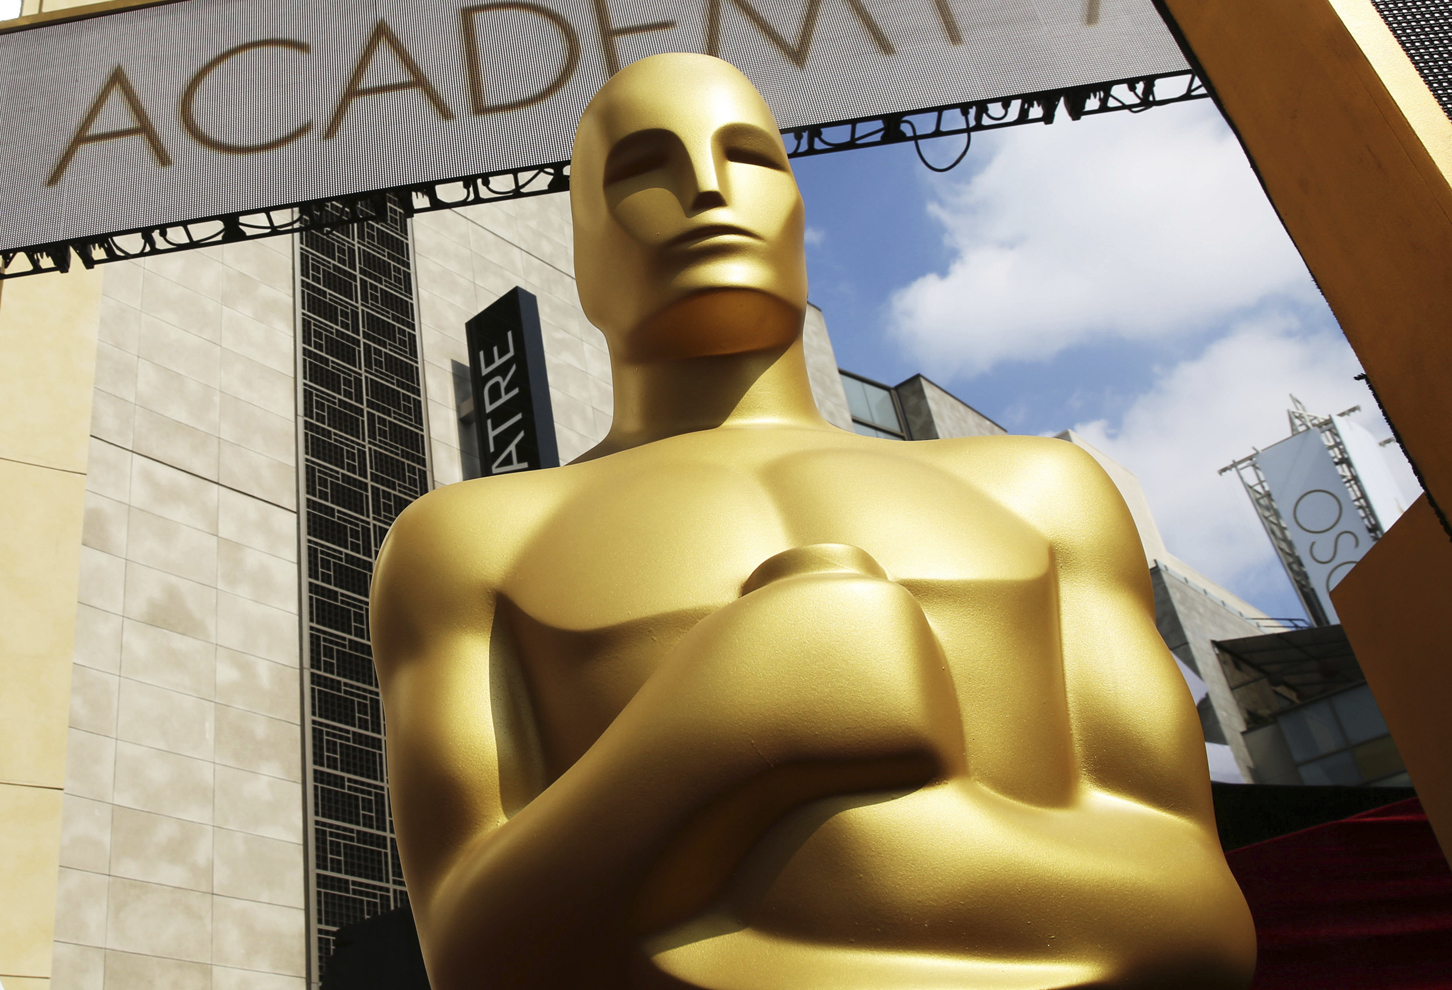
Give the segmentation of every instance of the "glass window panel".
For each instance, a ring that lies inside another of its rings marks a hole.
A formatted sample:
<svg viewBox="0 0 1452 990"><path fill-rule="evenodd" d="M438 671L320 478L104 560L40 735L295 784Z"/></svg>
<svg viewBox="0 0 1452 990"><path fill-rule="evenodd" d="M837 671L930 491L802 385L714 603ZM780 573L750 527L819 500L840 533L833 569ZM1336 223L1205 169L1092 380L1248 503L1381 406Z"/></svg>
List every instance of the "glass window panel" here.
<svg viewBox="0 0 1452 990"><path fill-rule="evenodd" d="M1346 741L1337 725L1330 704L1323 701L1277 716L1295 761L1299 763L1345 747Z"/></svg>
<svg viewBox="0 0 1452 990"><path fill-rule="evenodd" d="M872 413L867 419L874 424L889 430L901 432L902 428L892 396L890 391L867 384L865 388Z"/></svg>
<svg viewBox="0 0 1452 990"><path fill-rule="evenodd" d="M1336 785L1347 786L1360 784L1362 779L1352 755L1348 752L1343 752L1300 766L1298 770L1304 784L1310 786Z"/></svg>
<svg viewBox="0 0 1452 990"><path fill-rule="evenodd" d="M873 420L871 407L867 397L866 386L862 381L847 375L841 375L842 382L852 416L858 419L869 421Z"/></svg>
<svg viewBox="0 0 1452 990"><path fill-rule="evenodd" d="M1370 786L1383 787L1408 787L1413 786L1409 774L1403 772L1380 780L1374 781Z"/></svg>
<svg viewBox="0 0 1452 990"><path fill-rule="evenodd" d="M899 440L904 439L896 434L886 432L864 423L854 421L853 425L854 431L861 435L865 436L888 439Z"/></svg>
<svg viewBox="0 0 1452 990"><path fill-rule="evenodd" d="M1401 772L1405 769L1392 737L1388 735L1356 746L1352 751L1356 763L1364 779L1374 781Z"/></svg>
<svg viewBox="0 0 1452 990"><path fill-rule="evenodd" d="M1389 731L1380 713L1369 687L1364 685L1353 690L1335 696L1331 701L1343 729L1351 744L1356 744L1387 735Z"/></svg>
<svg viewBox="0 0 1452 990"><path fill-rule="evenodd" d="M903 433L903 428L890 390L866 382L842 373L841 378L851 412L853 417L892 432Z"/></svg>

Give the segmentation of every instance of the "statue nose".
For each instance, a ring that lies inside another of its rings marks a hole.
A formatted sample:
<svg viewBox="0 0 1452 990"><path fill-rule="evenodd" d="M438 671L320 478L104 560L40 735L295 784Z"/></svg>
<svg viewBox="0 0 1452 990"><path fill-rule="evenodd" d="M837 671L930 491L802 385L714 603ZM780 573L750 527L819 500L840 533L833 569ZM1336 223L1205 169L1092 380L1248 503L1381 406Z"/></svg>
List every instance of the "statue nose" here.
<svg viewBox="0 0 1452 990"><path fill-rule="evenodd" d="M702 153L691 155L692 186L689 197L688 209L692 214L726 205L726 201L722 188L721 178L715 155L711 149L706 149Z"/></svg>

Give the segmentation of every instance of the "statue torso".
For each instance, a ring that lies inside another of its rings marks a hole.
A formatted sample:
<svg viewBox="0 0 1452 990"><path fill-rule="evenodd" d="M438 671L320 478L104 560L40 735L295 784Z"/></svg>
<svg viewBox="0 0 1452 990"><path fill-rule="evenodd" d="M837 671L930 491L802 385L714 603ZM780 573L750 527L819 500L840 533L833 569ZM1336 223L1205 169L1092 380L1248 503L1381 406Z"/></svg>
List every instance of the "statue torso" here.
<svg viewBox="0 0 1452 990"><path fill-rule="evenodd" d="M790 547L844 542L862 548L919 598L949 657L975 756L975 773L1034 803L1056 804L1067 796L1064 712L1050 549L1045 538L950 466L972 443L908 444L808 431L736 430L687 435L560 471L578 473L564 495L521 548L502 590L535 705L552 779L575 761L626 704L676 641L701 618L740 596L742 584L762 561ZM1015 740L1011 774L992 758L1006 736ZM932 453L923 447L951 445L960 449Z"/></svg>
<svg viewBox="0 0 1452 990"><path fill-rule="evenodd" d="M815 543L846 543L864 549L917 598L944 648L962 716L968 772L958 779L905 794L848 795L801 808L773 830L752 855L762 868L739 871L732 907L756 929L819 942L874 943L942 951L966 942L1014 956L1043 949L1045 936L1074 943L1090 901L1073 893L1100 846L1105 869L1117 869L1136 837L1162 844L1166 828L1191 832L1182 824L1126 801L1086 807L1071 736L1060 640L1057 580L1051 543L976 475L1003 478L1023 469L1024 438L902 443L820 432L746 429L685 435L538 477L551 485L538 525L522 540L498 591L533 704L549 780L566 770L614 719L680 638L699 620L735 599L756 565L782 550ZM1047 914L1043 897L1015 895L1027 878L1038 889L1048 874L1061 889ZM1080 891L1103 902L1103 876Z"/></svg>

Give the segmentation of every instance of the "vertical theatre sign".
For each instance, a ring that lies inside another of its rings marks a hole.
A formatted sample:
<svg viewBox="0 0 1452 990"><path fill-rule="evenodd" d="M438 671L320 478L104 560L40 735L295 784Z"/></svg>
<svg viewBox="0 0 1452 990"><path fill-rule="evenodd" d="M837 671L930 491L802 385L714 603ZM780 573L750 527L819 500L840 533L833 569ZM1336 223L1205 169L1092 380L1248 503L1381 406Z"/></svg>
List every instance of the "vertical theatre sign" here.
<svg viewBox="0 0 1452 990"><path fill-rule="evenodd" d="M482 476L490 476L559 465L544 358L542 332L535 295L516 287L465 324L469 351L474 419Z"/></svg>

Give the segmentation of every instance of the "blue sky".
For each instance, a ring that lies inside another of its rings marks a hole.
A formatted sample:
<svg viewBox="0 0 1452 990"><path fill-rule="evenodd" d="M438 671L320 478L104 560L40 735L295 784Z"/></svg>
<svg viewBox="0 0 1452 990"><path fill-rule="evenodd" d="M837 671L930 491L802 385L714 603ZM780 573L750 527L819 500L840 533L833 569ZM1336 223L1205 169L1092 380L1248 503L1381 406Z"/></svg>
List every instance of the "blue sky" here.
<svg viewBox="0 0 1452 990"><path fill-rule="evenodd" d="M1139 475L1172 553L1275 616L1302 612L1238 483L1216 469L1288 434L1285 412L1293 392L1315 412L1334 413L1360 403L1359 421L1380 439L1390 433L1364 386L1353 380L1359 366L1232 136L1209 100L1133 114L1121 113L980 134L960 167L938 176L921 165L911 145L834 154L793 162L808 208L810 297L824 311L842 367L893 384L921 371L1010 430L1034 435L1072 428ZM949 161L962 147L952 137L923 149L932 161ZM1416 488L1405 462L1389 447L1394 472L1408 493Z"/></svg>

